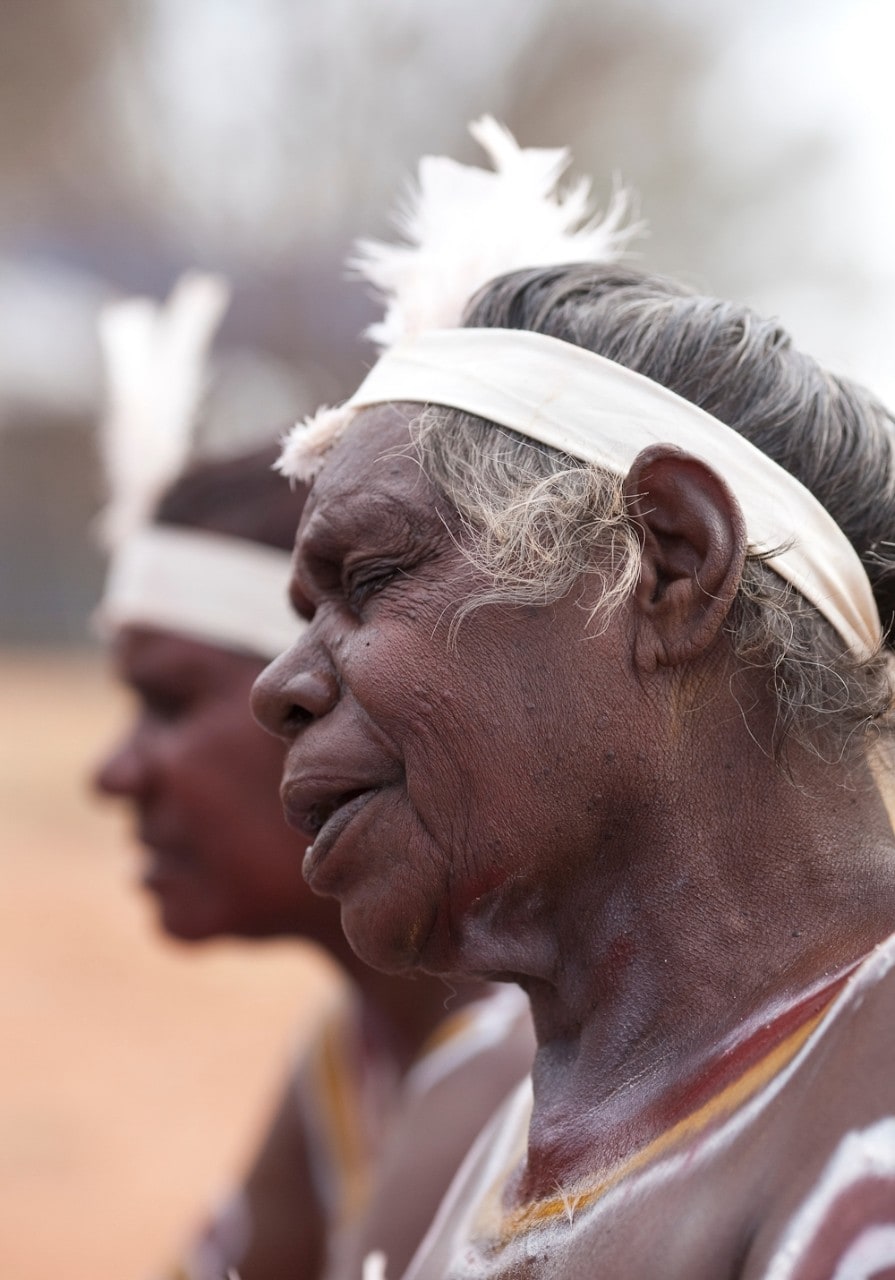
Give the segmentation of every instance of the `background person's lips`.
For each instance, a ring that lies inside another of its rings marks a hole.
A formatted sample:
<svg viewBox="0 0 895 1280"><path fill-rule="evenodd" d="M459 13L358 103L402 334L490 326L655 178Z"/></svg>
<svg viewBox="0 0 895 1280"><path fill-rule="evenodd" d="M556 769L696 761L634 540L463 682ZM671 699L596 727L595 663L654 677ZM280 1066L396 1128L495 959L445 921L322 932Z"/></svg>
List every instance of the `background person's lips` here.
<svg viewBox="0 0 895 1280"><path fill-rule="evenodd" d="M194 845L183 830L175 831L168 825L164 827L158 824L140 823L135 834L138 844L148 858L168 864L177 865L192 861Z"/></svg>
<svg viewBox="0 0 895 1280"><path fill-rule="evenodd" d="M195 875L196 867L194 859L187 851L151 843L142 843L139 870L139 880L142 887L158 892L170 885L175 885Z"/></svg>

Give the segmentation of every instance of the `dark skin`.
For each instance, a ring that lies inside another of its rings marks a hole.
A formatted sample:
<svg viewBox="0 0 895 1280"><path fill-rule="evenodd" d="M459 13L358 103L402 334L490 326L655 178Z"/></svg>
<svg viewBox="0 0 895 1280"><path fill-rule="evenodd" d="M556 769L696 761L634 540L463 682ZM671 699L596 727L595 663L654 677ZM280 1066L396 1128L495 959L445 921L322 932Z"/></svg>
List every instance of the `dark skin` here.
<svg viewBox="0 0 895 1280"><path fill-rule="evenodd" d="M384 969L512 979L530 995L539 1044L534 1071L535 1102L525 1159L506 1191L504 1208L545 1197L661 1137L669 1098L745 1033L851 965L895 929L895 847L885 806L864 763L826 763L792 746L785 771L772 754L776 711L762 673L738 668L724 630L747 550L743 515L725 483L704 464L668 445L644 450L626 478L626 494L642 538L642 573L633 595L602 631L586 626L593 582L543 609L483 607L464 620L453 648L447 630L457 605L482 585L461 553L459 525L406 453L406 419L388 407L363 412L328 457L304 512L294 558L293 599L312 627L255 687L256 714L289 742L282 792L290 822L318 838L305 866L312 888L339 897L346 933L361 956ZM675 1197L702 1196L710 1227L662 1275L756 1275L773 1217L762 1210L773 1177L781 1207L830 1148L789 1142L777 1115L775 1161L737 1158L660 1192L651 1214L638 1209L636 1264L628 1234L578 1232L537 1263L499 1254L468 1274L582 1276L653 1275ZM830 1119L829 1142L850 1126L849 1101L820 1079L815 1106ZM883 1096L891 1073L879 1048L867 1043L866 1097ZM341 792L326 791L322 780L334 759L342 764Z"/></svg>
<svg viewBox="0 0 895 1280"><path fill-rule="evenodd" d="M181 941L196 942L222 936L253 938L292 936L321 945L354 980L363 997L372 1037L385 1044L399 1068L407 1069L447 1012L482 992L476 983L447 984L424 974L411 983L376 972L358 960L341 931L338 904L314 896L300 873L307 841L286 826L277 794L284 749L250 718L248 695L264 661L160 630L132 626L121 629L112 648L117 675L136 695L134 720L97 770L95 784L103 794L127 801L133 812L142 852L141 882L156 902L163 931ZM252 1204L255 1229L250 1252L240 1265L242 1280L298 1280L318 1276L325 1254L325 1225L290 1082L243 1186ZM522 1074L531 1058L529 1044L491 1055L471 1087L458 1081L458 1093L447 1105L453 1127L430 1145L413 1212L379 1217L378 1236L397 1260L410 1256L458 1162L483 1121Z"/></svg>
<svg viewBox="0 0 895 1280"><path fill-rule="evenodd" d="M193 942L221 935L260 937L313 932L324 945L339 947L338 913L320 906L307 890L300 874L301 843L288 831L276 804L259 804L281 766L281 749L244 713L247 696L262 664L258 659L160 630L132 626L121 629L111 647L117 677L133 692L137 706L130 726L96 771L96 786L102 793L127 800L132 805L142 854L141 881L156 903L162 928L173 937Z"/></svg>
<svg viewBox="0 0 895 1280"><path fill-rule="evenodd" d="M341 932L338 906L313 896L300 873L306 843L286 826L276 794L283 760L282 747L259 728L247 710L250 692L264 661L160 630L125 626L113 642L113 659L120 679L135 693L138 711L129 728L95 772L95 786L102 794L127 800L133 809L144 860L141 882L157 901L161 927L171 936L189 942L221 936L252 938L296 936L323 946L361 986L392 1030L398 1059L406 1066L443 1016L447 992L442 982L426 982L423 987L396 984L360 962Z"/></svg>

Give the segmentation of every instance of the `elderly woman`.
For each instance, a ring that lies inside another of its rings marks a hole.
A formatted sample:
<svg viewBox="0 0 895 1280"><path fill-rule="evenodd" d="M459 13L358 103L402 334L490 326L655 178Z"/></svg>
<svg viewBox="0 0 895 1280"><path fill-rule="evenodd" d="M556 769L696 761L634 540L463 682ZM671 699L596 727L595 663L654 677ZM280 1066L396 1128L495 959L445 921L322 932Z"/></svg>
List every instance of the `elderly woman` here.
<svg viewBox="0 0 895 1280"><path fill-rule="evenodd" d="M324 1274L340 1275L355 1227L369 1207L379 1207L369 1242L408 1259L462 1156L484 1122L532 1061L526 1010L475 983L449 989L437 978L410 983L376 973L356 958L341 932L337 906L314 897L300 875L306 843L284 824L278 796L283 749L256 726L248 709L249 690L265 663L302 627L287 606L289 551L303 500L272 470L276 447L186 467L154 497L145 491L156 465L185 451L164 440L140 440L140 420L163 437L172 404L186 448L197 369L218 301L214 280L193 277L183 281L164 310L139 300L117 305L104 320L113 396L107 432L116 475L136 477L139 493L120 483L104 522L117 536L102 612L118 676L136 696L133 719L96 772L99 790L130 805L142 848L142 884L154 902L165 934L192 943L222 937L296 937L323 947L340 972L297 1054L277 1108L241 1186L228 1196L170 1273L186 1280L221 1280L234 1268L244 1280L316 1280ZM406 1149L407 1129L415 1124L416 1194L383 1204L375 1169Z"/></svg>
<svg viewBox="0 0 895 1280"><path fill-rule="evenodd" d="M411 303L462 273L431 229L457 219L464 172L427 162L420 208L408 218L420 248L367 249L369 273L393 293L381 340L396 340L349 403L295 434L282 459L287 472L317 472L296 540L291 596L309 628L255 687L256 714L289 744L282 792L288 820L314 840L303 865L312 888L340 899L344 929L359 954L382 970L496 978L519 983L529 995L539 1043L532 1077L473 1151L407 1276L445 1277L853 1278L895 1274L895 842L871 758L890 730L892 675L887 644L895 610L895 437L892 418L868 395L799 354L777 324L638 270L584 261L574 234L479 288L453 329L449 307L430 332ZM451 242L487 262L489 229L536 224L525 197L581 223L581 190L544 196L545 153L520 152L489 123L477 128L498 164L492 192L482 176ZM450 186L455 200L441 224L432 203ZM413 295L414 254L431 281Z"/></svg>

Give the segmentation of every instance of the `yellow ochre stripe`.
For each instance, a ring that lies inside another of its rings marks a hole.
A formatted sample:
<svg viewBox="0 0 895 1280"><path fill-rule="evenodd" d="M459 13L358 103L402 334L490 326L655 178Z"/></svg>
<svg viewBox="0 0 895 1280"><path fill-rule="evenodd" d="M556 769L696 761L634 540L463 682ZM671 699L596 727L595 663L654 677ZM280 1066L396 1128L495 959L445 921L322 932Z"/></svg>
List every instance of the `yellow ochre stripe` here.
<svg viewBox="0 0 895 1280"><path fill-rule="evenodd" d="M350 1218L363 1206L368 1190L370 1157L364 1142L365 1126L359 1105L360 1085L352 1068L353 1062L352 1046L346 1042L345 1028L336 1019L327 1027L322 1040L319 1059L319 1084L322 1106L330 1136L330 1145L341 1186L341 1214Z"/></svg>
<svg viewBox="0 0 895 1280"><path fill-rule="evenodd" d="M417 1056L417 1061L421 1061L431 1053L465 1034L473 1024L479 1012L475 1005L458 1010L444 1018L426 1039Z"/></svg>
<svg viewBox="0 0 895 1280"><path fill-rule="evenodd" d="M676 1145L705 1129L714 1121L730 1113L746 1101L790 1062L826 1013L826 1007L805 1022L765 1056L714 1097L630 1156L602 1173L597 1181L582 1189L530 1203L503 1215L500 1232L504 1245L517 1235L571 1215L591 1206L620 1181L665 1154Z"/></svg>

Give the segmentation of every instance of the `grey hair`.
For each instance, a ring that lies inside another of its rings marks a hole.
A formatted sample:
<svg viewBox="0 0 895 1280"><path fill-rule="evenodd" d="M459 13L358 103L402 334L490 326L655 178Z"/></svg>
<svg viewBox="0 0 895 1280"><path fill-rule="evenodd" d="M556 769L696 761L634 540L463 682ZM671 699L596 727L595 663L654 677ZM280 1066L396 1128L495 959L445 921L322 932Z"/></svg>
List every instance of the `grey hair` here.
<svg viewBox="0 0 895 1280"><path fill-rule="evenodd" d="M890 648L895 609L895 425L886 410L861 388L830 374L795 348L782 327L739 306L695 294L673 282L625 267L581 264L516 272L490 283L472 301L463 322L468 326L531 329L583 346L641 373L696 404L751 441L809 488L842 528L860 556L870 579L888 641L877 655L858 661L823 617L764 564L760 554L750 551L728 625L734 654L750 668L765 670L778 710L775 746L779 751L791 737L825 756L865 742L866 731L892 731L893 665ZM547 604L564 596L596 563L600 587L592 611L603 622L628 597L638 579L640 540L626 509L620 480L607 472L453 408L429 407L415 417L414 445L424 472L460 515L465 553L491 579L492 587L464 604L459 616L487 602Z"/></svg>

